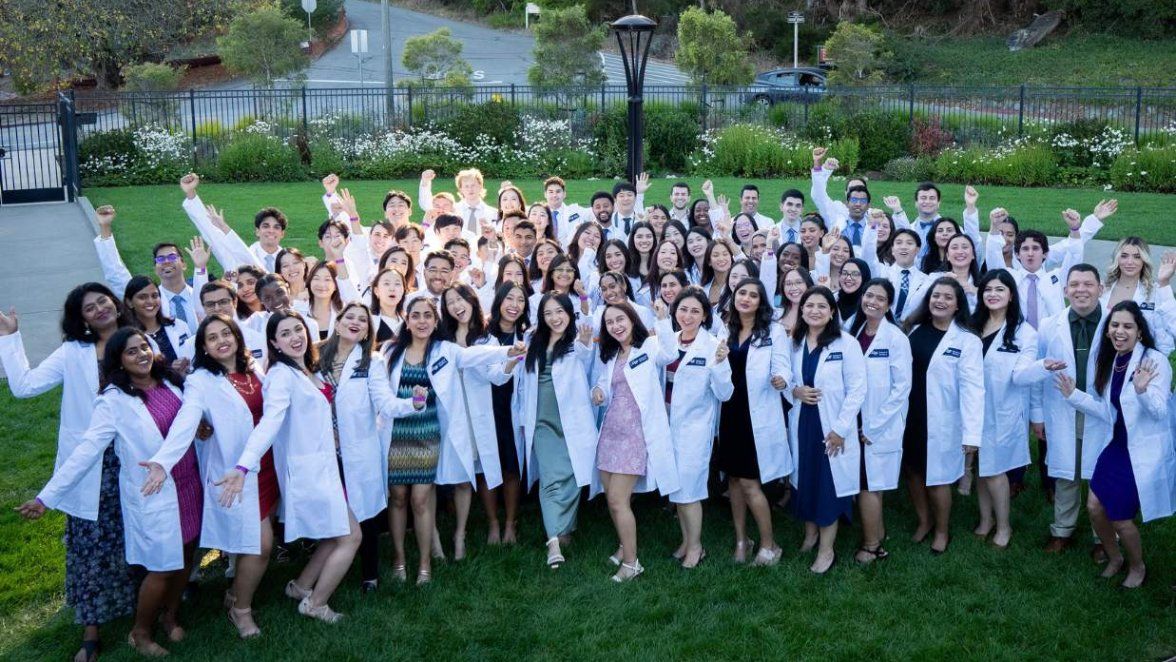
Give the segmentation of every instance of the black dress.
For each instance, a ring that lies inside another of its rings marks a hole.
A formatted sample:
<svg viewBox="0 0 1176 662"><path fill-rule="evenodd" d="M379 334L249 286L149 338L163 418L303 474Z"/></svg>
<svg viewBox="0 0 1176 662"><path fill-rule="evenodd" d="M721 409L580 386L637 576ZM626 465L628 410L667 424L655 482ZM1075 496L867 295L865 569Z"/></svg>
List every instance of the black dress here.
<svg viewBox="0 0 1176 662"><path fill-rule="evenodd" d="M515 384L513 379L501 385L492 385L492 403L501 473L504 479L508 477L520 478L521 474L515 442L515 428L512 415L512 400ZM491 332L501 345L509 346L522 339L514 333L492 330ZM523 367L516 365L516 371Z"/></svg>
<svg viewBox="0 0 1176 662"><path fill-rule="evenodd" d="M933 324L927 323L917 327L909 336L913 361L912 386L909 400L910 404L904 435L902 465L906 470L925 477L927 466L927 429L928 418L926 394L926 372L946 331L937 330Z"/></svg>
<svg viewBox="0 0 1176 662"><path fill-rule="evenodd" d="M730 399L722 404L720 412L718 442L715 454L715 467L730 477L760 480L760 474L747 392L746 371L750 340L740 344L734 336L728 339L729 354L728 359L731 366L734 391Z"/></svg>

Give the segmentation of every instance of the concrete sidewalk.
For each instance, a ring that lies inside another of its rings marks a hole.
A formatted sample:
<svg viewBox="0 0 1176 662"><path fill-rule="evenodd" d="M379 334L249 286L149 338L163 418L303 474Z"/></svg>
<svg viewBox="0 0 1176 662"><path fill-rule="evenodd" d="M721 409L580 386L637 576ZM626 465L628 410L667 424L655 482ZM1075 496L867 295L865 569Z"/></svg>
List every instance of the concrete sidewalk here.
<svg viewBox="0 0 1176 662"><path fill-rule="evenodd" d="M93 212L88 201L84 198L76 204L56 203L0 206L0 310L16 309L20 317L20 326L30 364L34 366L61 344L60 322L63 303L68 292L78 284L89 281L103 282L102 272L92 243L96 233L90 218Z"/></svg>

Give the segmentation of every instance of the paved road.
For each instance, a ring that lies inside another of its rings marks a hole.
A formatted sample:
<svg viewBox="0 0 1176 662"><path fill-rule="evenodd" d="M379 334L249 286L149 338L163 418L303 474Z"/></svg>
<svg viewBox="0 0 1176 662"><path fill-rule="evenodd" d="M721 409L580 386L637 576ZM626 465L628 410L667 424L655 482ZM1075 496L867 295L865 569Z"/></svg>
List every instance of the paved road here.
<svg viewBox="0 0 1176 662"><path fill-rule="evenodd" d="M409 37L428 33L447 26L455 38L464 43L463 56L475 70L474 83L527 85L527 71L532 64L533 36L527 32L495 29L476 24L453 20L393 6L390 10L392 14L393 75L396 80L409 76L401 64L404 41ZM363 65L363 80L365 85L384 86L383 41L380 3L366 0L348 0L345 5L351 29L368 29L369 58ZM350 53L350 39L345 38L336 47L315 61L307 72L308 84L313 87L358 87L360 78L359 60ZM672 65L650 62L647 68L647 84L685 84L688 78ZM623 66L618 55L601 53L610 83L624 84ZM244 88L247 84L238 82L226 85L219 89Z"/></svg>

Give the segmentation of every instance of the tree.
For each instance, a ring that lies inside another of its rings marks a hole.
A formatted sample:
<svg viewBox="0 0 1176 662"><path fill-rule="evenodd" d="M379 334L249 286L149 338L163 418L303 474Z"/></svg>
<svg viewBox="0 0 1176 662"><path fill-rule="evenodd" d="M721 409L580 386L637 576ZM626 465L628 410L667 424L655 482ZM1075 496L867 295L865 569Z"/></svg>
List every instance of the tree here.
<svg viewBox="0 0 1176 662"><path fill-rule="evenodd" d="M825 44L828 58L834 63L835 67L829 78L831 83L852 84L867 84L882 81L883 69L891 54L883 51L884 36L874 28L844 21L839 24Z"/></svg>
<svg viewBox="0 0 1176 662"><path fill-rule="evenodd" d="M178 2L167 0L3 0L0 4L0 65L10 70L20 90L31 91L41 84L79 73L94 74L100 87L115 87L120 81L120 71L124 66L150 59L162 59L173 46L186 39L222 24L245 0L189 0Z"/></svg>
<svg viewBox="0 0 1176 662"><path fill-rule="evenodd" d="M754 70L747 48L750 38L738 35L735 22L726 13L719 11L709 13L691 6L680 14L678 26L678 48L675 59L680 69L689 74L696 84L737 85L750 83L754 77Z"/></svg>
<svg viewBox="0 0 1176 662"><path fill-rule="evenodd" d="M540 87L562 87L572 85L598 85L606 81L599 54L606 36L604 26L593 26L589 20L584 6L579 4L565 9L546 9L535 28L534 64L527 73L530 84Z"/></svg>
<svg viewBox="0 0 1176 662"><path fill-rule="evenodd" d="M441 28L431 33L410 37L405 42L402 63L405 68L418 76L418 80L401 84L416 84L426 86L442 85L455 87L468 86L473 71L471 66L461 55L463 48L462 42L452 38L449 28Z"/></svg>
<svg viewBox="0 0 1176 662"><path fill-rule="evenodd" d="M139 92L171 92L178 89L187 67L175 68L165 63L143 63L124 67L122 71L125 90ZM172 126L178 110L178 100L172 95L144 95L133 104L120 104L120 112L132 125L157 124L164 126Z"/></svg>
<svg viewBox="0 0 1176 662"><path fill-rule="evenodd" d="M301 51L301 44L304 34L303 27L299 22L284 16L278 8L264 7L235 18L230 25L227 34L216 41L224 66L232 73L245 76L251 80L256 87L272 88L276 79L298 73L309 64L309 58Z"/></svg>

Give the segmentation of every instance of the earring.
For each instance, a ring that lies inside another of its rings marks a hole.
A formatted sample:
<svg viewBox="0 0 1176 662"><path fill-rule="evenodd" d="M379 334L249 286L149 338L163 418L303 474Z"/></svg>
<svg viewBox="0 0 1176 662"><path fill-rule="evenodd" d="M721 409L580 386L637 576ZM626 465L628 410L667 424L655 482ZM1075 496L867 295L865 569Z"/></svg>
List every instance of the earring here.
<svg viewBox="0 0 1176 662"><path fill-rule="evenodd" d="M86 334L89 335L92 333L92 329L88 323L84 323L84 329Z"/></svg>

